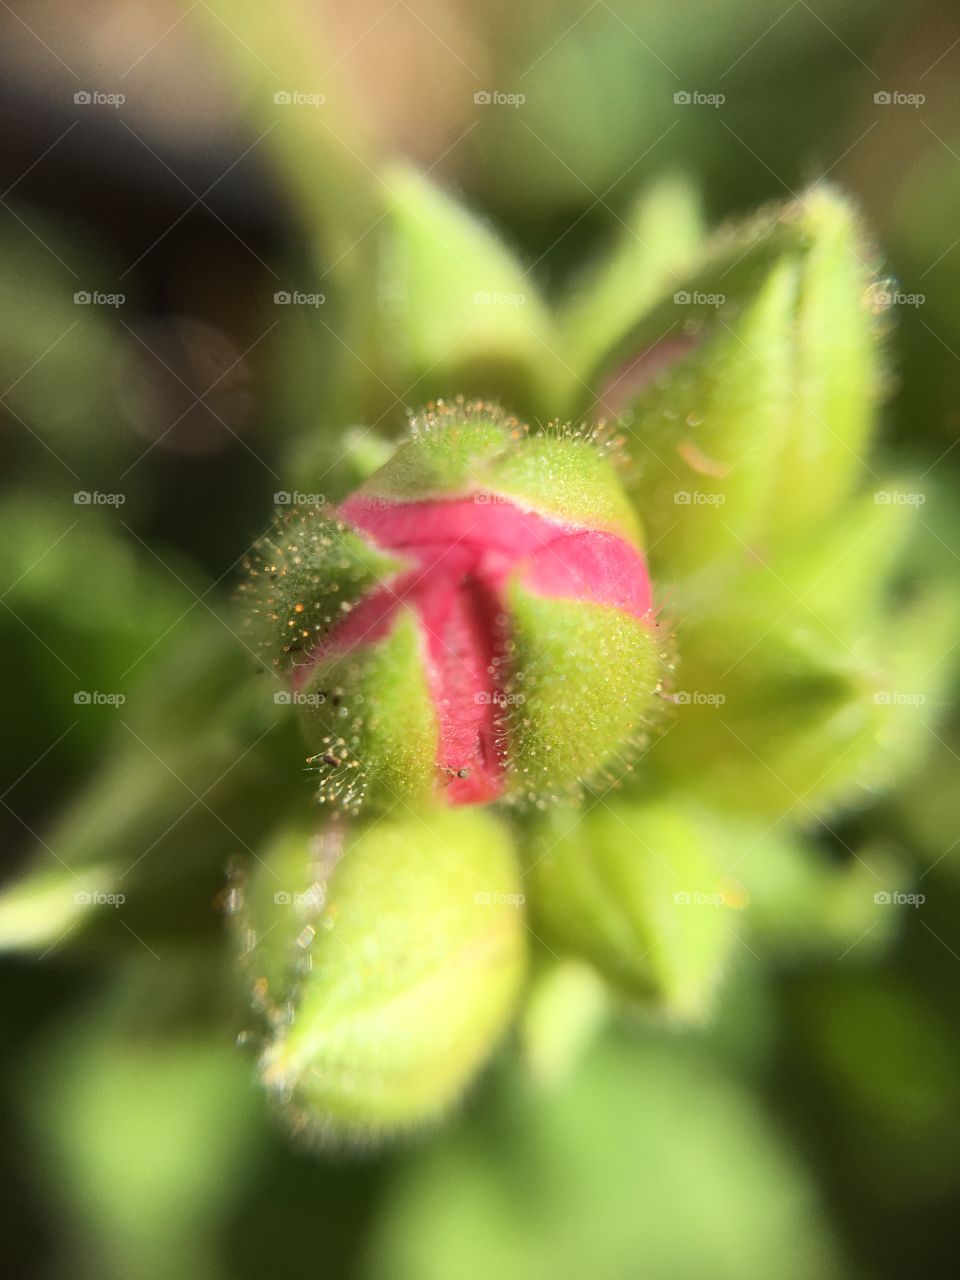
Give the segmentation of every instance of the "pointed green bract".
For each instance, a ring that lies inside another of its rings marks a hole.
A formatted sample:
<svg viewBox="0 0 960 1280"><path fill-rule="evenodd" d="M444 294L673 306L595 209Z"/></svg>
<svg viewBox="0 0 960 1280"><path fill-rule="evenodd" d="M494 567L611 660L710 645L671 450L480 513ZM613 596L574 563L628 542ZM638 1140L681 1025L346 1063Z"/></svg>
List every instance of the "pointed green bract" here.
<svg viewBox="0 0 960 1280"><path fill-rule="evenodd" d="M492 387L509 388L519 402L546 388L555 359L553 325L532 280L488 226L422 175L403 165L387 169L385 179L391 193L382 239L381 307L384 359L402 375L404 388L429 374L431 387L485 395Z"/></svg>
<svg viewBox="0 0 960 1280"><path fill-rule="evenodd" d="M583 378L591 373L603 353L615 345L656 299L687 268L696 254L704 231L698 201L691 184L676 175L662 179L640 197L627 212L614 245L606 259L574 283L560 316L566 362Z"/></svg>
<svg viewBox="0 0 960 1280"><path fill-rule="evenodd" d="M796 327L791 419L770 496L769 537L781 541L803 536L832 514L869 473L867 456L879 389L880 361L878 325L868 288L876 277L875 251L866 243L849 203L827 189L814 189L803 200L803 226L811 244L804 260Z"/></svg>
<svg viewBox="0 0 960 1280"><path fill-rule="evenodd" d="M300 830L284 834L238 894L243 904L238 914L251 992L267 1024L260 1071L295 1128L320 1139L364 1141L420 1125L437 1117L457 1098L494 1047L512 1013L524 969L523 897L513 852L503 827L491 817L477 811L404 810L360 827L331 825L311 840Z"/></svg>
<svg viewBox="0 0 960 1280"><path fill-rule="evenodd" d="M689 266L669 285L661 284L654 299L648 298L633 323L597 357L581 387L581 396L573 415L595 414L601 397L622 374L664 340L681 339L687 347L719 334L718 312L729 326L757 294L775 267L805 249L809 241L802 224L802 205L800 201L766 207L750 218L724 226L705 241ZM619 416L631 409L630 396L620 398L614 416ZM690 412L695 406L687 405L684 412Z"/></svg>

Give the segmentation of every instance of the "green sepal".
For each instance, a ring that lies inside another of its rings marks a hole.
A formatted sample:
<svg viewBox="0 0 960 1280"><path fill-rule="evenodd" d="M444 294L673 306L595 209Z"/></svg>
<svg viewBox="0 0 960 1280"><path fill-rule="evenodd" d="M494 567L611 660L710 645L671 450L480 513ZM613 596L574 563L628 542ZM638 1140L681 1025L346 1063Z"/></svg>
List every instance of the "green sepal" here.
<svg viewBox="0 0 960 1280"><path fill-rule="evenodd" d="M581 527L609 531L637 546L643 543L639 516L625 493L621 480L623 458L620 438L600 432L583 431L555 426L544 433L531 433L512 449L501 454L491 466L487 482L494 494L515 500L518 504Z"/></svg>
<svg viewBox="0 0 960 1280"><path fill-rule="evenodd" d="M286 669L303 653L321 641L364 594L394 575L403 565L395 558L386 555L319 506L300 505L278 510L273 528L261 538L243 564L247 576L238 590L238 598L247 610L245 625L255 644L270 656L275 666Z"/></svg>
<svg viewBox="0 0 960 1280"><path fill-rule="evenodd" d="M383 807L414 796L427 798L436 780L438 724L425 673L424 640L416 614L400 605L385 637L360 644L316 663L301 691L293 695L299 705L312 765L319 779L318 801L356 812L362 804Z"/></svg>
<svg viewBox="0 0 960 1280"><path fill-rule="evenodd" d="M464 496L482 487L482 479L491 464L526 434L526 428L517 420L504 414L495 405L458 397L448 405L441 399L410 420L408 438L400 443L392 455L364 484L363 493L393 501L414 501Z"/></svg>
<svg viewBox="0 0 960 1280"><path fill-rule="evenodd" d="M515 581L507 591L511 621L510 674L505 687L509 749L508 796L536 803L546 795L577 794L585 783L615 782L630 769L632 757L645 745L660 713L656 693L665 670L665 641L655 624L642 622L622 610L585 601L546 598L530 593Z"/></svg>
<svg viewBox="0 0 960 1280"><path fill-rule="evenodd" d="M480 502L493 495L581 527L609 530L638 546L642 541L639 519L621 484L622 455L620 438L604 432L552 425L544 431L531 431L525 424L491 404L457 397L451 404L439 401L411 419L409 436L363 486L363 493L391 501L443 500L473 496Z"/></svg>

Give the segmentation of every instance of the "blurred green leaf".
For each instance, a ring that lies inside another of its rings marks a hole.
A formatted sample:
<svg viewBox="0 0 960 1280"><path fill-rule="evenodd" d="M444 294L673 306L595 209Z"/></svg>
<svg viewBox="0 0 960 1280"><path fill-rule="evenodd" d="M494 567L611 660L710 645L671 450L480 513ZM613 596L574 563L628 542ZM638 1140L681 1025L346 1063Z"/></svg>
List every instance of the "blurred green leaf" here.
<svg viewBox="0 0 960 1280"><path fill-rule="evenodd" d="M393 167L384 175L392 196L383 232L381 266L381 365L398 379L400 392L407 401L456 394L496 397L522 413L532 404L550 404L551 382L558 372L554 326L532 279L487 225L425 177L405 167Z"/></svg>
<svg viewBox="0 0 960 1280"><path fill-rule="evenodd" d="M33 1071L32 1117L40 1148L38 1163L45 1170L61 1207L60 1223L75 1233L73 1245L63 1232L64 1274L107 1280L161 1280L175 1274L187 1280L216 1280L229 1274L220 1264L218 1232L224 1213L244 1183L262 1134L249 1070L227 1030L215 1023L203 1029L186 1015L190 990L208 989L210 955L130 961L98 1000L87 1003L48 1034ZM197 959L208 972L197 982Z"/></svg>
<svg viewBox="0 0 960 1280"><path fill-rule="evenodd" d="M22 877L4 885L0 897L0 950L30 950L51 949L89 914L91 890L78 888L81 882L70 868L58 866L32 869ZM94 885L99 894L114 893L118 876L116 868L104 863L88 867L82 883Z"/></svg>
<svg viewBox="0 0 960 1280"><path fill-rule="evenodd" d="M553 950L566 950L597 967L619 996L646 1002L675 1016L697 1020L709 1014L719 981L729 962L738 927L721 883L724 829L707 814L689 811L674 798L660 803L630 804L614 799L597 804L581 819L575 811L564 811L544 821L528 845L530 864L526 877L530 888L535 930Z"/></svg>
<svg viewBox="0 0 960 1280"><path fill-rule="evenodd" d="M363 1275L380 1280L475 1280L497 1274L507 1280L545 1280L559 1276L584 1275L608 1280L643 1274L669 1280L701 1276L716 1280L767 1280L774 1256L777 1275L789 1280L852 1275L837 1255L828 1216L790 1146L775 1137L756 1101L725 1077L716 1064L679 1044L646 1040L639 1045L608 1042L597 1049L567 1087L535 1098L512 1082L499 1096L495 1110L462 1127L400 1172L373 1240Z"/></svg>
<svg viewBox="0 0 960 1280"><path fill-rule="evenodd" d="M660 179L634 201L617 227L616 239L610 250L576 278L559 310L565 360L582 378L588 375L604 352L613 347L691 262L703 237L703 225L697 195L689 182L675 175ZM578 386L573 392L578 398L582 391Z"/></svg>

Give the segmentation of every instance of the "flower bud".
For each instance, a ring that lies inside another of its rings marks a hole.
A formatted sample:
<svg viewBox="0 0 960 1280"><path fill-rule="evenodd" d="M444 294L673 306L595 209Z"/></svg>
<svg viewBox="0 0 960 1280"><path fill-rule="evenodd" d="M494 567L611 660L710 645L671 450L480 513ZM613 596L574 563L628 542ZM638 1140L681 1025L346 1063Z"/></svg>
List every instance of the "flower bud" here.
<svg viewBox="0 0 960 1280"><path fill-rule="evenodd" d="M438 796L450 805L484 803L501 797L534 801L576 789L628 757L648 731L664 656L636 519L619 486L611 450L597 439L565 430L538 435L481 402L438 405L414 421L410 439L331 518L316 510L286 514L251 564L248 591L276 662L287 665L293 697L302 712L312 764L320 772L320 800L356 810L363 799L380 806L402 796Z"/></svg>
<svg viewBox="0 0 960 1280"><path fill-rule="evenodd" d="M318 1137L370 1138L430 1120L455 1100L490 1053L512 1013L525 963L523 900L513 851L503 827L487 813L434 808L357 824L336 817L312 839L301 830L285 831L246 880L236 880L230 896L244 949L243 963L255 1006L265 1029L260 1065L263 1080L284 1105L295 1128Z"/></svg>
<svg viewBox="0 0 960 1280"><path fill-rule="evenodd" d="M674 284L601 358L583 380L625 432L632 461L623 482L642 512L654 552L653 565L661 585L705 571L708 584L722 583L718 567L743 564L758 548L778 553L817 533L824 522L835 517L866 476L864 461L882 379L876 308L870 286L875 279L876 257L847 198L827 186L815 186L796 199L725 230L708 242L677 288Z"/></svg>

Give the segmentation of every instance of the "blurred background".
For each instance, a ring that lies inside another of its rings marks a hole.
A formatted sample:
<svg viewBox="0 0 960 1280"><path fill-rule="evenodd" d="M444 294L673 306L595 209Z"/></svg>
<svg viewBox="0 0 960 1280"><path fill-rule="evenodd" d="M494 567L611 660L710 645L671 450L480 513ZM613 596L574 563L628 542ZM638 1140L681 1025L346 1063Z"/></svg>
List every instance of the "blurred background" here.
<svg viewBox="0 0 960 1280"><path fill-rule="evenodd" d="M249 661L231 637L227 603L240 560L267 521L276 490L342 482L348 428L373 424L387 437L403 428L406 408L449 387L404 375L365 324L380 166L406 157L494 224L549 298L615 236L625 206L647 183L676 174L695 183L712 225L827 176L857 198L905 302L896 307L880 450L927 493L915 567L957 580L960 411L960 109L960 7L945 2L900 6L892 0L612 0L468 4L464 0L214 1L14 0L0 7L0 450L0 637L5 659L2 822L7 875L28 864L78 868L77 892L105 883L87 870L118 847L139 867L136 891L83 926L70 917L30 956L4 957L0 1251L7 1276L206 1280L320 1275L397 1280L487 1277L929 1277L954 1274L960 1201L960 853L957 713L946 706L923 772L839 828L848 841L889 845L924 903L901 912L885 940L797 947L775 961L742 947L712 1027L684 1032L652 1022L606 1035L568 1083L538 1092L505 1053L445 1128L379 1154L317 1155L294 1147L269 1112L236 1035L245 1014L226 997L229 953L217 904L229 858L257 845L278 805L304 795L294 731L248 706ZM203 673L203 702L177 696Z"/></svg>

